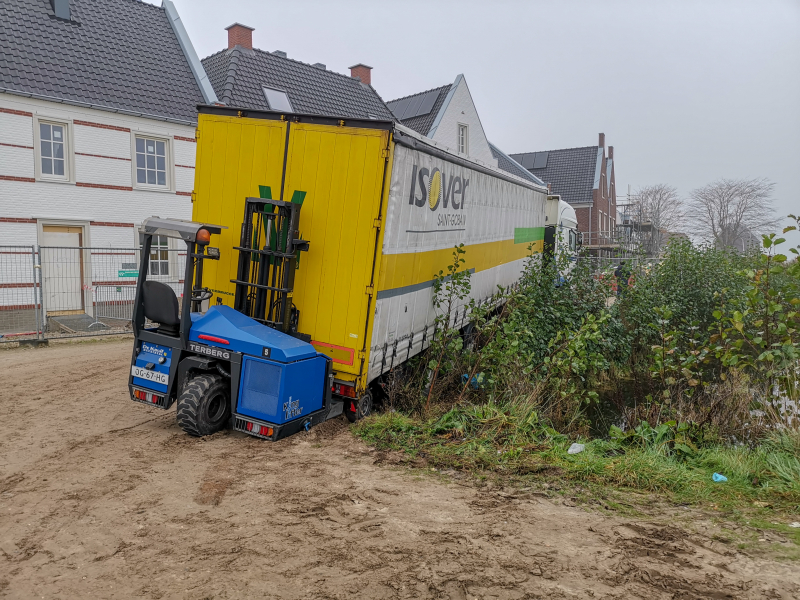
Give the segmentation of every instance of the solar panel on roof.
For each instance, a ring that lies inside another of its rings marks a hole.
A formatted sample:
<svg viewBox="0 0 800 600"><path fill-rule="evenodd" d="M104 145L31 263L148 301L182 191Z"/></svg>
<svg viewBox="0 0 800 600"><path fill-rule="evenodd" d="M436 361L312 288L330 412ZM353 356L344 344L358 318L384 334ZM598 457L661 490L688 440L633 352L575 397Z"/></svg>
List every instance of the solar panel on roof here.
<svg viewBox="0 0 800 600"><path fill-rule="evenodd" d="M548 156L549 153L547 151L543 152L539 152L535 153L534 163L532 168L537 169L546 168L547 164Z"/></svg>
<svg viewBox="0 0 800 600"><path fill-rule="evenodd" d="M527 169L532 169L534 164L534 153L527 153L522 155L521 156L521 164Z"/></svg>
<svg viewBox="0 0 800 600"><path fill-rule="evenodd" d="M438 97L439 93L438 91L430 91L424 95L422 102L415 116L419 116L426 115L430 113Z"/></svg>
<svg viewBox="0 0 800 600"><path fill-rule="evenodd" d="M423 96L417 96L412 98L409 104L403 117L403 120L411 118L417 116L419 109L423 99Z"/></svg>
<svg viewBox="0 0 800 600"><path fill-rule="evenodd" d="M405 111L411 99L410 98L406 98L393 103L391 103L388 105L390 109L394 115L398 120L402 120Z"/></svg>

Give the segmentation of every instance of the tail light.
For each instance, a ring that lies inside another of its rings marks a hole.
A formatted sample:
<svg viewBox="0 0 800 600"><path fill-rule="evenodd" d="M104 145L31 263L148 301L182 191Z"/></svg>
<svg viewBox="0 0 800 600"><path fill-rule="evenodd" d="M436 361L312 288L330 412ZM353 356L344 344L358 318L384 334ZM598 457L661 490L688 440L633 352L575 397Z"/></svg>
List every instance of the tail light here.
<svg viewBox="0 0 800 600"><path fill-rule="evenodd" d="M271 438L274 432L273 428L266 425L263 425L249 421L237 416L234 423L234 430L241 431L256 436L266 438Z"/></svg>
<svg viewBox="0 0 800 600"><path fill-rule="evenodd" d="M141 389L133 389L133 399L140 402L155 405L162 408L166 406L165 400L165 396L149 391Z"/></svg>
<svg viewBox="0 0 800 600"><path fill-rule="evenodd" d="M330 390L335 394L351 398L356 398L356 391L354 386L339 382L335 382Z"/></svg>

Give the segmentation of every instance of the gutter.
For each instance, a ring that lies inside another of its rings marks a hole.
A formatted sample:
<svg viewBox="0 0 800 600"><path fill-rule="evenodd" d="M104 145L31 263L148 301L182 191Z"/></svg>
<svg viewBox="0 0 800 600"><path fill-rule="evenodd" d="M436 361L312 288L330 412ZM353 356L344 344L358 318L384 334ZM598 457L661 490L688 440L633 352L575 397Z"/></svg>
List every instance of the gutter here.
<svg viewBox="0 0 800 600"><path fill-rule="evenodd" d="M213 104L218 102L217 97L199 58L183 25L180 17L172 1L170 0L162 0L162 7L166 13L170 24L176 36L184 55L188 62L197 83L200 89L206 104Z"/></svg>

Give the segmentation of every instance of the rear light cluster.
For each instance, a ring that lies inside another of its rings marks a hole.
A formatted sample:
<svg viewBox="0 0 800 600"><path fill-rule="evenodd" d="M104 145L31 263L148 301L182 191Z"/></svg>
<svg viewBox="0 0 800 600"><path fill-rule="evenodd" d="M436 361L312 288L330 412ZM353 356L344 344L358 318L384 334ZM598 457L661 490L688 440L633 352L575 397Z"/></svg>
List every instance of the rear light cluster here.
<svg viewBox="0 0 800 600"><path fill-rule="evenodd" d="M133 389L133 399L140 402L161 407L165 407L165 396L141 389Z"/></svg>
<svg viewBox="0 0 800 600"><path fill-rule="evenodd" d="M341 383L335 382L330 390L335 394L347 397L354 398L356 397L355 387L353 386Z"/></svg>
<svg viewBox="0 0 800 600"><path fill-rule="evenodd" d="M249 421L236 417L234 425L234 429L240 431L259 437L266 438L271 438L274 431L272 427Z"/></svg>

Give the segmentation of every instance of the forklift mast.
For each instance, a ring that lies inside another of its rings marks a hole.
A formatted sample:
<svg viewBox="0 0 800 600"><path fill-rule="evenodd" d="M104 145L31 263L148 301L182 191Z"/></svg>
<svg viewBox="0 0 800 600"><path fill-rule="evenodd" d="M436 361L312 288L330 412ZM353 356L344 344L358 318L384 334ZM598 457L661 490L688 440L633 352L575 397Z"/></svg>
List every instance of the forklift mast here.
<svg viewBox="0 0 800 600"><path fill-rule="evenodd" d="M298 266L299 252L309 250L309 242L300 238L298 228L302 199L292 202L250 197L245 199L245 212L242 227L240 246L233 248L239 251L237 278L232 280L236 285L234 309L263 324L288 334L302 337L298 332L299 313L292 303L295 273Z"/></svg>

